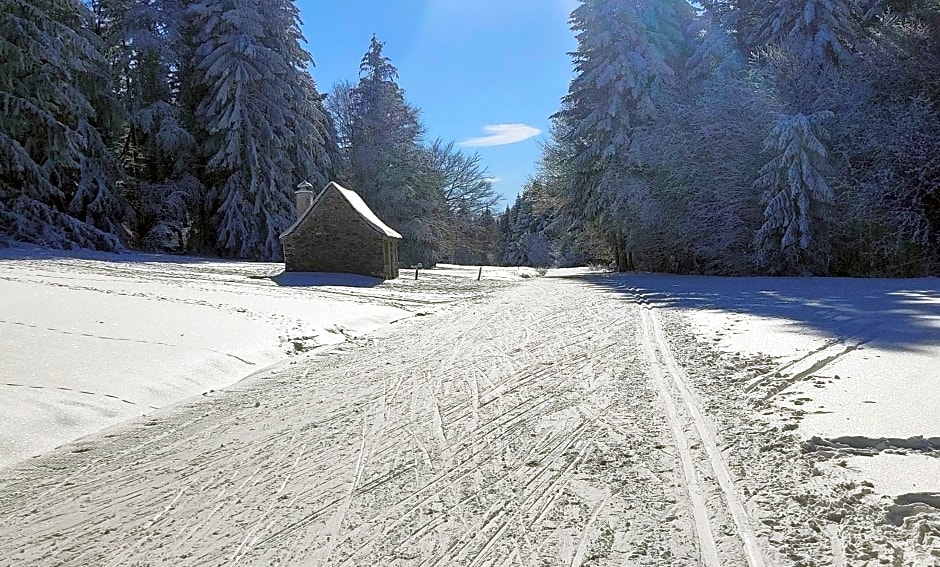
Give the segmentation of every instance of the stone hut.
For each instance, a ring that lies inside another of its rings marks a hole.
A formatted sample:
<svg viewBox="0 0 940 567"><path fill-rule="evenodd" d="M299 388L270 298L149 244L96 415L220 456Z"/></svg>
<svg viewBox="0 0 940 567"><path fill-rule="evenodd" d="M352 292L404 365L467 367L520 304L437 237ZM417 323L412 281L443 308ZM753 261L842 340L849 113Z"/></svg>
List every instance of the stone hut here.
<svg viewBox="0 0 940 567"><path fill-rule="evenodd" d="M287 272L322 272L359 274L387 279L398 278L398 245L401 235L382 222L369 208L358 194L331 181L315 198L310 183L304 182L299 185L295 194L298 219L280 237L284 252L285 268Z"/></svg>

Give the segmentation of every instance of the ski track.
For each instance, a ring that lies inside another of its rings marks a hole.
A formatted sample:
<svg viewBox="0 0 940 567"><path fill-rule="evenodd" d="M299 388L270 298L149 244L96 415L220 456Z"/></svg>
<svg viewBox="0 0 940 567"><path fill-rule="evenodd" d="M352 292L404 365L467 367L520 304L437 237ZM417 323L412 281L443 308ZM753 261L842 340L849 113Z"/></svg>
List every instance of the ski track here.
<svg viewBox="0 0 940 567"><path fill-rule="evenodd" d="M404 322L332 353L293 359L283 372L261 374L230 389L188 401L132 423L84 439L0 473L0 566L11 565L448 565L766 565L740 496L686 375L672 357L655 312L627 296L567 280L530 280L454 310Z"/></svg>
<svg viewBox="0 0 940 567"><path fill-rule="evenodd" d="M626 288L641 308L641 323L644 348L651 363L654 380L664 400L666 414L680 458L693 518L701 564L718 567L730 562L751 567L766 567L767 563L753 526L753 521L743 503L745 499L739 492L708 419L684 369L678 364L668 345L657 310L650 305L637 288ZM728 531L734 532L734 537L727 537ZM729 523L734 530L728 530Z"/></svg>

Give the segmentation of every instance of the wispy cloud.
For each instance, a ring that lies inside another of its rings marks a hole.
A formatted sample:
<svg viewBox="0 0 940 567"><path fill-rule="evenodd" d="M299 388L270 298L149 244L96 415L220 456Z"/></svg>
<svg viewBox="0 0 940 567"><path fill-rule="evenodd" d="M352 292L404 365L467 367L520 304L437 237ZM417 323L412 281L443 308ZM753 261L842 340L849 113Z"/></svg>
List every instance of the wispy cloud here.
<svg viewBox="0 0 940 567"><path fill-rule="evenodd" d="M487 177L483 180L491 184L495 184L501 182L502 178L494 176L490 176L492 177Z"/></svg>
<svg viewBox="0 0 940 567"><path fill-rule="evenodd" d="M538 135L542 132L540 129L529 126L525 124L518 123L516 124L503 124L487 125L482 128L489 135L469 139L464 141L460 142L460 146L475 147L485 147L505 145L520 142Z"/></svg>

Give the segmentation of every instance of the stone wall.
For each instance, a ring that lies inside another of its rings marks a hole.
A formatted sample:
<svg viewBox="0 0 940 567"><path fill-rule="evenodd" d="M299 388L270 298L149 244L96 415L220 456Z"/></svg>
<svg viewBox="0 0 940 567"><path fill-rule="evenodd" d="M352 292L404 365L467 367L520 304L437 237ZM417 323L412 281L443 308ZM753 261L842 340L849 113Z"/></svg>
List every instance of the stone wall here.
<svg viewBox="0 0 940 567"><path fill-rule="evenodd" d="M283 240L286 271L350 273L386 278L396 277L386 271L384 253L385 237L370 226L336 190L328 190L300 225ZM397 240L390 245L397 248Z"/></svg>

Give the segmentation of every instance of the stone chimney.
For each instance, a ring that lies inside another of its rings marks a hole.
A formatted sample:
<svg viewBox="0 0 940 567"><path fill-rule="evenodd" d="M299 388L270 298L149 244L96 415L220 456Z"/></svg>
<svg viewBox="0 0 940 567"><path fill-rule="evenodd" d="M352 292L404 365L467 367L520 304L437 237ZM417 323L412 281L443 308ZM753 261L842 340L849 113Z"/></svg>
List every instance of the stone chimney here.
<svg viewBox="0 0 940 567"><path fill-rule="evenodd" d="M299 184L295 193L296 215L298 219L309 209L313 202L315 196L313 191L313 187L308 181L304 181Z"/></svg>

